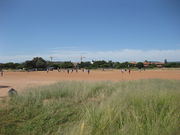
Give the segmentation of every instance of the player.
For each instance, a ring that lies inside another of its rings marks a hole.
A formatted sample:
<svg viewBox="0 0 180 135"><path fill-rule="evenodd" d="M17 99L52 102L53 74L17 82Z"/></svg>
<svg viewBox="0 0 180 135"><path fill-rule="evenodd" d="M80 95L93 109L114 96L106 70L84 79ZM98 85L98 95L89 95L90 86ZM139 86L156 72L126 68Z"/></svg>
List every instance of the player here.
<svg viewBox="0 0 180 135"><path fill-rule="evenodd" d="M3 77L3 70L1 70L1 77Z"/></svg>
<svg viewBox="0 0 180 135"><path fill-rule="evenodd" d="M131 71L131 70L129 69L128 71L130 75Z"/></svg>

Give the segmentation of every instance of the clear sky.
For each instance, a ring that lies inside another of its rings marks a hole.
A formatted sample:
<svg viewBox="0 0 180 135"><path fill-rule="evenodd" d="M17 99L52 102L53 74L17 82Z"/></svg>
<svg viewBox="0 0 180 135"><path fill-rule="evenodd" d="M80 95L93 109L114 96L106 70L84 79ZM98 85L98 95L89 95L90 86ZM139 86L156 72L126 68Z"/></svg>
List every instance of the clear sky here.
<svg viewBox="0 0 180 135"><path fill-rule="evenodd" d="M46 59L49 59L49 56L54 56L54 60L67 60L78 61L81 55L87 57L83 60L102 60L100 59L119 61L133 61L156 60L163 61L165 58L171 61L180 61L180 0L0 0L0 63L10 61L17 62L21 62L27 59L31 59L35 56L41 56Z"/></svg>

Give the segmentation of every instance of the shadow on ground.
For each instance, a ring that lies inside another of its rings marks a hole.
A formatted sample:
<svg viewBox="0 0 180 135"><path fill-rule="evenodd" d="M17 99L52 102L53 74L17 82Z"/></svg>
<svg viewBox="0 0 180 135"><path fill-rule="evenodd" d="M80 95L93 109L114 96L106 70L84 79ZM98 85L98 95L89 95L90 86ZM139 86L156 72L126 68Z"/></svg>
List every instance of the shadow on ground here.
<svg viewBox="0 0 180 135"><path fill-rule="evenodd" d="M11 86L8 86L0 85L0 88L9 88Z"/></svg>

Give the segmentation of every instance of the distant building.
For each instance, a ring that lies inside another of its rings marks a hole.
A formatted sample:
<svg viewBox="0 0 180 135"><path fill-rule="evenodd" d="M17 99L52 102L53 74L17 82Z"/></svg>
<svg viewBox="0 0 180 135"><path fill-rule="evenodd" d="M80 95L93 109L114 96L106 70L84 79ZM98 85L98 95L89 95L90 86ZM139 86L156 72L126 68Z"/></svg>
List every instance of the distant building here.
<svg viewBox="0 0 180 135"><path fill-rule="evenodd" d="M144 67L147 67L153 63L146 61L144 62L143 63Z"/></svg>
<svg viewBox="0 0 180 135"><path fill-rule="evenodd" d="M133 61L128 63L135 65L138 63L134 61Z"/></svg>
<svg viewBox="0 0 180 135"><path fill-rule="evenodd" d="M145 61L144 63L143 61L144 67L147 67L153 64L154 65L156 65L156 67L163 67L164 63L163 62L149 61Z"/></svg>
<svg viewBox="0 0 180 135"><path fill-rule="evenodd" d="M152 61L147 61L147 60L143 62L144 67L149 67L151 65L157 65L155 66L160 68L161 66L162 68L165 63L164 62ZM135 65L137 64L137 62L133 61L128 63Z"/></svg>

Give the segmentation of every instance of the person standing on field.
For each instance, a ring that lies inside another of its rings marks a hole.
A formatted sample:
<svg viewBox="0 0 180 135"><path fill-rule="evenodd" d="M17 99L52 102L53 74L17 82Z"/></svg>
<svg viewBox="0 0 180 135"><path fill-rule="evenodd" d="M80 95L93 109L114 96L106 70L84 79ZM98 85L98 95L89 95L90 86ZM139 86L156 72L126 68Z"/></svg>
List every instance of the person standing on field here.
<svg viewBox="0 0 180 135"><path fill-rule="evenodd" d="M1 77L3 77L3 70L1 70Z"/></svg>
<svg viewBox="0 0 180 135"><path fill-rule="evenodd" d="M121 73L124 73L124 69L121 69Z"/></svg>
<svg viewBox="0 0 180 135"><path fill-rule="evenodd" d="M67 69L67 73L69 74L69 69Z"/></svg>
<svg viewBox="0 0 180 135"><path fill-rule="evenodd" d="M131 70L129 69L128 71L130 75Z"/></svg>
<svg viewBox="0 0 180 135"><path fill-rule="evenodd" d="M59 67L57 68L58 72L60 72L60 68Z"/></svg>
<svg viewBox="0 0 180 135"><path fill-rule="evenodd" d="M88 69L88 74L90 74L90 69Z"/></svg>

